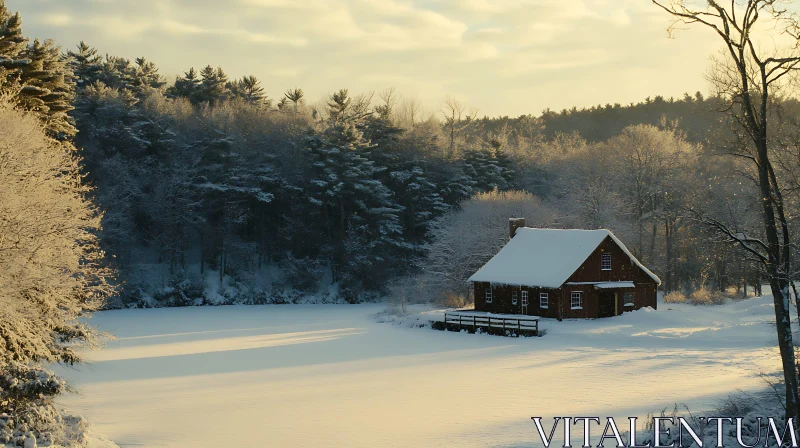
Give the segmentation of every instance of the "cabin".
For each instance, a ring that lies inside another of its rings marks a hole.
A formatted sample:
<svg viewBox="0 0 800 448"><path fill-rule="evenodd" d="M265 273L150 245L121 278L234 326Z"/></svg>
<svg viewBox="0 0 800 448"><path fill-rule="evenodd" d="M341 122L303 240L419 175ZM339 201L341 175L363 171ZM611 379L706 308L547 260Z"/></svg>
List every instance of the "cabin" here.
<svg viewBox="0 0 800 448"><path fill-rule="evenodd" d="M474 290L475 310L494 313L530 315L560 319L573 318L595 318L610 317L646 307L657 308L657 289L662 281L639 261L610 230L548 229L524 227L524 219L512 218L509 222L510 241L490 260L469 278Z"/></svg>

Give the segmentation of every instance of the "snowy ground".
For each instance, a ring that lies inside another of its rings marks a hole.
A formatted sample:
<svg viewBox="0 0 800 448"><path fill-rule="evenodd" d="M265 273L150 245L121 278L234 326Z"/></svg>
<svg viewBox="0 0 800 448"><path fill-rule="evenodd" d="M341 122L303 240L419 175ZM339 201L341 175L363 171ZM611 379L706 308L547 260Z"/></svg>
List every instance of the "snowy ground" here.
<svg viewBox="0 0 800 448"><path fill-rule="evenodd" d="M94 324L120 337L103 351L92 353L93 365L62 371L79 389L79 395L62 399L66 408L91 420L94 429L123 447L359 447L492 447L541 446L530 416L641 416L683 402L698 416L732 391L760 391L766 386L758 374L779 369L772 316L771 296L715 307L660 304L659 312L643 310L610 319L560 322L542 320L546 336L539 338L514 338L435 331L376 322L371 315L382 310L384 305L233 306L108 311L95 316Z"/></svg>

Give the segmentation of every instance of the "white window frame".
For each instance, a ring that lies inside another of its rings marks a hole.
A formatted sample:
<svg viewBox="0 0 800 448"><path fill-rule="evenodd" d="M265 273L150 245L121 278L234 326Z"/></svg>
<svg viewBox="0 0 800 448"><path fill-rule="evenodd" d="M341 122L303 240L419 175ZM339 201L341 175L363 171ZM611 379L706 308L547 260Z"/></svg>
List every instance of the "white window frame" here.
<svg viewBox="0 0 800 448"><path fill-rule="evenodd" d="M490 285L485 291L485 302L488 303L492 303L493 299L492 287Z"/></svg>
<svg viewBox="0 0 800 448"><path fill-rule="evenodd" d="M545 292L540 292L540 308L547 309L548 309L549 305L549 293Z"/></svg>
<svg viewBox="0 0 800 448"><path fill-rule="evenodd" d="M601 270L605 271L609 271L612 270L611 254L605 253L601 255Z"/></svg>
<svg viewBox="0 0 800 448"><path fill-rule="evenodd" d="M634 292L623 292L623 297L624 307L634 307L635 305L635 296ZM626 295L627 295L630 294L630 301L626 300Z"/></svg>
<svg viewBox="0 0 800 448"><path fill-rule="evenodd" d="M528 301L528 291L523 291L525 290L521 291L521 300L522 300L521 304L524 306L528 306L529 302Z"/></svg>
<svg viewBox="0 0 800 448"><path fill-rule="evenodd" d="M512 293L512 305L517 305L518 303L518 292L515 290L513 290Z"/></svg>
<svg viewBox="0 0 800 448"><path fill-rule="evenodd" d="M570 298L571 302L570 302L572 311L573 310L579 310L583 309L582 306L582 292L580 291L572 291L571 294Z"/></svg>

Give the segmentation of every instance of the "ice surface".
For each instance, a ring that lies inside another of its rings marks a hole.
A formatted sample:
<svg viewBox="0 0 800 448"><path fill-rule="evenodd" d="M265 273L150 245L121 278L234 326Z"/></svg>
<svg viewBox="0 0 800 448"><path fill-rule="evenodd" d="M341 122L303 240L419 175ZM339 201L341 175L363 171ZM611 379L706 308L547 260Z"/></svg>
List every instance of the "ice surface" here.
<svg viewBox="0 0 800 448"><path fill-rule="evenodd" d="M767 323L774 318L771 296L718 306L699 307L659 303L659 310L645 309L606 319L557 322L543 318L539 325L548 332L542 338L512 338L430 330L376 322L372 315L382 310L384 305L321 305L204 307L108 311L98 314L93 323L119 336L105 351L93 353L93 365L61 370L78 388L79 394L61 399L69 411L86 416L96 430L122 446L190 448L239 446L288 447L540 447L531 416L613 416L620 421L684 403L700 416L733 391L761 391L766 385L757 373L779 370L775 330Z"/></svg>

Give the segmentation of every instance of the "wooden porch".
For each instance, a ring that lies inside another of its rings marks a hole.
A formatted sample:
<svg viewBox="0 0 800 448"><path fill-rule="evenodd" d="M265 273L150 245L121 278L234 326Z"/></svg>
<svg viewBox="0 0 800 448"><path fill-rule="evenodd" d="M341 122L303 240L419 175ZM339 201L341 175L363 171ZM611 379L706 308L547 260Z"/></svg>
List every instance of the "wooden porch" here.
<svg viewBox="0 0 800 448"><path fill-rule="evenodd" d="M500 316L487 313L466 310L464 311L444 312L444 321L434 322L433 328L438 330L449 331L460 331L465 330L471 333L479 331L494 335L509 336L539 336L539 318L527 316Z"/></svg>

